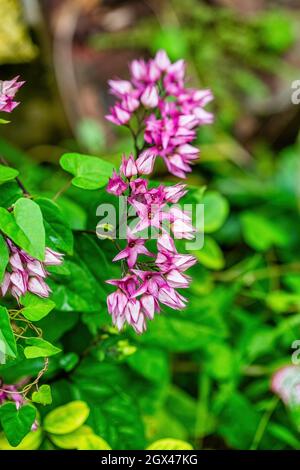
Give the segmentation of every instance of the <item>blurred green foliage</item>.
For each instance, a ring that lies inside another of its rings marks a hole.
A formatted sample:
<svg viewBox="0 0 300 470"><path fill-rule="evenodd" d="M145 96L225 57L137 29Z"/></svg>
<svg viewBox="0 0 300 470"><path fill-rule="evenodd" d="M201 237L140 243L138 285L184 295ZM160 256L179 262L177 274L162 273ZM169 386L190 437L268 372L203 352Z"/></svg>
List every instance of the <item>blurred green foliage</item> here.
<svg viewBox="0 0 300 470"><path fill-rule="evenodd" d="M98 48L141 48L151 52L164 47L173 59L183 56L191 62L190 71L205 86L213 88L218 119L213 131L202 130L197 140L202 150L202 159L189 180L192 201L203 202L205 208L204 247L194 253L199 263L191 269L193 283L188 293L189 303L185 311L175 312L167 309L152 322L144 335L138 336L127 330L120 334L112 327L105 300L110 290L104 280L120 276L119 267L110 260L116 255L111 240L100 240L90 233L97 225L96 208L100 202L114 202L101 183L85 175L92 172L80 165L70 168L67 157L62 166L74 176L75 184L70 186L71 177L54 162L40 165L27 154L4 139L0 139L0 152L20 173L22 181L41 209L45 227L47 245L66 254L64 266L51 269L51 304L37 306L27 298L24 313L43 333L44 345L14 343L7 315L0 310L0 326L12 348L9 360L0 367L0 374L5 383L14 383L26 376L36 377L44 365L43 358L32 356L32 347L49 348L49 343L59 350L49 358L49 366L37 395L31 397L38 410L39 430L26 435L18 446L27 449L87 448L140 449L180 449L193 447L197 449L300 449L300 408L286 406L270 389L271 377L280 367L291 364L292 343L299 338L300 318L300 203L299 184L300 178L299 141L294 141L279 150L263 139L254 143L251 152L235 140L230 131L243 112L245 101L261 101L271 93L261 75L265 73L286 78L293 72L282 57L296 41L294 19L287 10L263 11L254 16L243 18L232 10L213 7L195 0L174 0L172 4L179 22L173 25L174 17L161 29L153 19L142 20L133 30L93 37L90 44ZM0 206L7 209L23 195L13 173L0 173ZM96 135L86 122L78 132L82 143L92 153L103 146L103 134ZM121 133L117 142L105 152L105 160L116 161L117 154L130 148L128 136ZM27 429L19 429L19 437L26 434L35 416L28 409ZM11 448L8 429L7 437L0 435L0 449ZM11 302L1 299L2 310L11 308ZM6 432L5 415L12 410L5 410L0 422ZM158 166L156 182L165 177ZM68 151L77 150L78 144L73 142ZM96 171L101 172L103 162L98 161Z"/></svg>

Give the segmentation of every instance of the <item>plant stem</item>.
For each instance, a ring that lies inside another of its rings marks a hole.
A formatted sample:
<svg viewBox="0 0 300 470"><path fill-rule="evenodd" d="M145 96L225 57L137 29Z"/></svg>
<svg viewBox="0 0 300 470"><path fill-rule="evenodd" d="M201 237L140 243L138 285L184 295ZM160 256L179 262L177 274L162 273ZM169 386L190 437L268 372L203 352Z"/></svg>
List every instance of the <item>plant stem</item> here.
<svg viewBox="0 0 300 470"><path fill-rule="evenodd" d="M16 177L15 179L18 185L22 191L25 196L30 197L30 194L26 189L24 185L21 181L19 177ZM0 159L3 164L8 167L10 167L9 163L6 160L2 155L0 158Z"/></svg>
<svg viewBox="0 0 300 470"><path fill-rule="evenodd" d="M278 397L274 397L270 404L269 408L266 411L263 415L259 423L255 434L253 440L250 450L256 450L258 447L262 439L269 421L276 407L279 402L279 398Z"/></svg>
<svg viewBox="0 0 300 470"><path fill-rule="evenodd" d="M72 180L69 180L53 197L52 200L55 201L66 191L68 190L71 184Z"/></svg>

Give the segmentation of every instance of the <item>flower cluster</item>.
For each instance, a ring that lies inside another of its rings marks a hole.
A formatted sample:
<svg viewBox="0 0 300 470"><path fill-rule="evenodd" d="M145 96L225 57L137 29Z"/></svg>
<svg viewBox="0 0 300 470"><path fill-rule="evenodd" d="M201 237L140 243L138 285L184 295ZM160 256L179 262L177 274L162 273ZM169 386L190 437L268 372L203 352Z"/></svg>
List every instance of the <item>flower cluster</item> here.
<svg viewBox="0 0 300 470"><path fill-rule="evenodd" d="M204 124L210 124L213 120L213 115L205 110L204 106L213 98L210 90L198 90L185 87L185 64L182 59L172 64L165 51L159 51L153 60L146 61L142 60L134 60L131 64L131 80L109 80L111 93L117 97L117 102L111 109L107 119L117 125L129 125L132 118L142 113L143 117L141 124L141 128L137 129L137 134L144 130L144 148L141 152L136 163L139 174L150 174L157 156L162 157L170 173L181 178L185 178L187 173L191 171L191 164L198 156L199 150L191 144L196 136L196 128Z"/></svg>
<svg viewBox="0 0 300 470"><path fill-rule="evenodd" d="M112 316L113 323L121 330L126 322L139 334L146 330L146 319L153 319L155 313L159 313L163 304L175 310L185 308L187 300L177 289L188 288L191 279L184 272L197 261L192 255L178 253L173 238L192 239L195 233L189 213L176 204L187 192L185 184L151 186L143 176L151 173L156 157L161 156L172 174L184 178L191 169L190 164L197 156L198 150L189 143L195 138L197 126L212 122L212 115L204 110L203 106L213 98L209 90L200 91L184 87L185 64L182 60L172 64L164 51L159 51L154 59L147 62L140 60L133 61L131 65L131 81L119 80L109 80L111 91L118 99L107 118L117 125L126 125L131 131L134 138L136 155L123 156L119 172L114 171L106 189L111 194L127 197L128 213L138 215L127 228L126 247L120 250L113 261L122 261L123 278L106 281L118 289L107 298L108 311ZM142 233L150 230L156 241L154 250L150 251L146 246L147 240ZM139 148L138 136L144 131L142 148ZM146 257L144 261L140 261L140 256ZM137 128L133 129L134 122Z"/></svg>
<svg viewBox="0 0 300 470"><path fill-rule="evenodd" d="M9 250L9 262L2 283L0 286L0 293L4 297L9 292L18 300L21 296L26 294L27 291L42 297L48 297L51 291L45 281L48 275L46 268L48 266L60 265L62 263L63 255L47 247L45 251L45 258L43 262L36 259L29 255L23 250L17 247L10 239L6 238L6 242Z"/></svg>
<svg viewBox="0 0 300 470"><path fill-rule="evenodd" d="M14 108L18 106L18 102L14 101L14 98L19 88L26 82L22 81L18 82L19 76L18 76L9 81L0 81L0 111L11 113Z"/></svg>

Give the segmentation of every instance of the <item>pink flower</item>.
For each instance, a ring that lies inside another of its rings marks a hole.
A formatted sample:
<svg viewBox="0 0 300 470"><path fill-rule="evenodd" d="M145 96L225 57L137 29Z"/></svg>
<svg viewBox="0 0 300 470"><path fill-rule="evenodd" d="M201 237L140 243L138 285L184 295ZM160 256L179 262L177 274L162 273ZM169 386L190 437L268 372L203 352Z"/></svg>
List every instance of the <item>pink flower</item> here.
<svg viewBox="0 0 300 470"><path fill-rule="evenodd" d="M108 310L112 317L114 325L120 330L122 329L125 323L126 323L133 327L138 334L142 333L146 328L145 316L146 312L151 314L151 309L149 304L144 299L142 303L132 295L136 292L138 281L135 275L128 275L124 278L119 280L109 280L108 283L119 287L117 291L109 295L107 299ZM145 304L147 309L145 311Z"/></svg>
<svg viewBox="0 0 300 470"><path fill-rule="evenodd" d="M186 178L186 173L188 173L192 171L192 169L190 165L191 162L197 158L195 155L181 155L178 153L164 159L167 167L170 172L171 173L176 176L182 178Z"/></svg>
<svg viewBox="0 0 300 470"><path fill-rule="evenodd" d="M33 261L29 261L26 266L27 273L31 276L37 276L43 278L44 278L48 275L47 274L42 263L40 261L36 260L31 260Z"/></svg>
<svg viewBox="0 0 300 470"><path fill-rule="evenodd" d="M113 175L109 180L107 187L107 192L108 192L117 196L119 196L125 192L128 186L123 180L116 172L114 169Z"/></svg>
<svg viewBox="0 0 300 470"><path fill-rule="evenodd" d="M196 258L191 255L185 254L179 254L176 249L173 239L166 233L164 233L158 238L157 245L159 251L155 262L162 272L166 273L172 270L176 270L180 272L184 272L192 266L197 262Z"/></svg>
<svg viewBox="0 0 300 470"><path fill-rule="evenodd" d="M138 280L136 276L135 275L127 274L124 278L120 279L113 279L105 281L109 284L116 286L130 298L136 292L138 285Z"/></svg>
<svg viewBox="0 0 300 470"><path fill-rule="evenodd" d="M124 98L125 96L133 91L133 87L130 81L124 80L109 80L108 83L110 87L110 91L111 93L119 98Z"/></svg>
<svg viewBox="0 0 300 470"><path fill-rule="evenodd" d="M202 108L214 98L210 90L203 90L185 89L179 94L178 98L178 102L180 103L182 111L186 114L190 114L195 116L196 121L196 125L211 124L213 121L213 115Z"/></svg>
<svg viewBox="0 0 300 470"><path fill-rule="evenodd" d="M144 311L146 316L151 320L154 318L154 314L159 311L158 303L153 295L148 294L144 294L140 299L140 303Z"/></svg>
<svg viewBox="0 0 300 470"><path fill-rule="evenodd" d="M28 291L29 291L41 297L48 297L51 291L51 290L45 282L41 277L30 277L29 281L28 282Z"/></svg>
<svg viewBox="0 0 300 470"><path fill-rule="evenodd" d="M158 296L158 300L162 303L173 309L178 310L184 309L187 301L187 299L180 294L173 288L169 286L165 286L160 289L159 292Z"/></svg>
<svg viewBox="0 0 300 470"><path fill-rule="evenodd" d="M195 235L195 228L193 227L190 215L185 211L175 206L172 206L169 211L169 219L171 223L171 228L176 239L193 239Z"/></svg>
<svg viewBox="0 0 300 470"><path fill-rule="evenodd" d="M161 72L156 64L152 59L148 63L143 60L134 60L131 64L130 69L133 83L140 89L144 89L148 85L154 84L160 77Z"/></svg>
<svg viewBox="0 0 300 470"><path fill-rule="evenodd" d="M111 114L105 116L107 120L108 120L117 125L123 125L129 121L131 117L131 113L123 108L118 104L117 104L109 109Z"/></svg>
<svg viewBox="0 0 300 470"><path fill-rule="evenodd" d="M10 254L9 261L0 289L1 295L4 296L8 293L14 296L17 300L28 291L41 297L48 297L51 291L51 290L46 283L45 280L49 274L46 270L46 266L56 266L61 264L63 260L63 255L47 247L45 251L45 258L43 262L40 261L27 254L24 250L19 249L10 239L6 239Z"/></svg>
<svg viewBox="0 0 300 470"><path fill-rule="evenodd" d="M179 270L175 269L171 269L168 273L167 272L165 277L169 286L175 288L188 288L191 281L191 279L189 276L182 274Z"/></svg>
<svg viewBox="0 0 300 470"><path fill-rule="evenodd" d="M154 60L157 66L160 70L164 72L167 71L167 70L171 64L170 60L164 50L159 50L156 55Z"/></svg>
<svg viewBox="0 0 300 470"><path fill-rule="evenodd" d="M131 200L131 205L135 208L140 219L135 228L133 232L141 231L149 227L154 227L158 229L161 227L163 220L170 219L169 214L161 210L162 206L158 204L145 204L140 202L136 200Z"/></svg>
<svg viewBox="0 0 300 470"><path fill-rule="evenodd" d="M132 154L131 153L128 159L123 155L122 159L122 163L120 169L121 173L127 178L129 179L132 177L137 175L138 171L136 164L136 163Z"/></svg>
<svg viewBox="0 0 300 470"><path fill-rule="evenodd" d="M134 270L135 274L143 281L141 285L134 295L135 297L146 293L151 295L157 297L160 289L167 286L166 280L164 278L161 273L153 271Z"/></svg>
<svg viewBox="0 0 300 470"><path fill-rule="evenodd" d="M9 288L11 283L10 279L10 275L7 271L4 276L4 278L1 285L0 286L1 295L4 297L8 291Z"/></svg>
<svg viewBox="0 0 300 470"><path fill-rule="evenodd" d="M125 317L124 315L125 307L127 303L128 299L126 295L119 289L118 290L111 294L107 297L107 304L109 313L111 314L113 319L113 323L116 325L119 330L122 329L123 326L125 322Z"/></svg>
<svg viewBox="0 0 300 470"><path fill-rule="evenodd" d="M145 61L143 60L133 60L130 66L131 75L133 80L135 83L139 83L145 81L147 81L148 77L148 67Z"/></svg>
<svg viewBox="0 0 300 470"><path fill-rule="evenodd" d="M48 247L46 247L45 254L44 265L56 266L62 264L64 255L51 249Z"/></svg>
<svg viewBox="0 0 300 470"><path fill-rule="evenodd" d="M296 365L288 365L283 367L276 371L272 378L271 387L272 391L278 395L286 405L293 406L300 404L300 367Z"/></svg>
<svg viewBox="0 0 300 470"><path fill-rule="evenodd" d="M132 191L132 194L136 197L137 195L144 194L146 193L148 188L148 181L142 178L138 178L135 180L130 182L130 187Z"/></svg>
<svg viewBox="0 0 300 470"><path fill-rule="evenodd" d="M155 86L147 86L141 96L141 102L145 107L150 108L154 108L158 105L158 101L159 99L157 90Z"/></svg>
<svg viewBox="0 0 300 470"><path fill-rule="evenodd" d="M136 161L137 168L139 174L150 174L153 170L153 168L156 156L151 150L144 150L146 151L142 152Z"/></svg>
<svg viewBox="0 0 300 470"><path fill-rule="evenodd" d="M163 80L164 87L169 95L178 96L183 88L184 86L185 64L183 60L180 60L169 66L166 74Z"/></svg>
<svg viewBox="0 0 300 470"><path fill-rule="evenodd" d="M130 114L134 112L140 105L140 103L138 99L136 98L135 94L132 93L125 96L124 97L121 102L121 108L126 111L130 113Z"/></svg>
<svg viewBox="0 0 300 470"><path fill-rule="evenodd" d="M13 79L9 81L0 81L0 111L2 111L10 113L10 112L20 103L13 100L16 94L20 87L22 87L25 82L23 81L18 82L19 76L18 76Z"/></svg>
<svg viewBox="0 0 300 470"><path fill-rule="evenodd" d="M28 281L29 277L26 271L13 271L11 275L10 276L10 282L12 286L12 289L15 295L18 297L25 294L28 288Z"/></svg>
<svg viewBox="0 0 300 470"><path fill-rule="evenodd" d="M176 203L187 193L186 186L185 184L177 184L172 186L168 186L164 188L164 192L166 201L172 203Z"/></svg>
<svg viewBox="0 0 300 470"><path fill-rule="evenodd" d="M153 256L144 245L146 240L141 238L136 238L128 227L127 232L127 247L119 252L112 261L118 261L125 258L127 259L128 267L131 268L135 265L138 255L142 254L148 256Z"/></svg>

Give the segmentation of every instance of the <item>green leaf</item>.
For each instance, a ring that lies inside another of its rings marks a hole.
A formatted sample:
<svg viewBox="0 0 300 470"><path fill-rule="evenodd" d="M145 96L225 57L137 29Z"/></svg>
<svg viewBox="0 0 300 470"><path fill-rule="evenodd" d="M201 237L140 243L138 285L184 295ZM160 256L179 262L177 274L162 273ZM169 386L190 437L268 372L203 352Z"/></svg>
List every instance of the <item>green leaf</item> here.
<svg viewBox="0 0 300 470"><path fill-rule="evenodd" d="M150 381L162 383L168 380L170 374L169 369L169 365L166 353L159 349L143 347L136 350L136 352L130 356L127 361L128 363L135 371L143 376Z"/></svg>
<svg viewBox="0 0 300 470"><path fill-rule="evenodd" d="M74 175L72 182L73 185L79 188L93 190L98 189L106 185L112 174L114 168L112 164L99 158L75 153L66 153L61 157L60 162L61 167L66 171Z"/></svg>
<svg viewBox="0 0 300 470"><path fill-rule="evenodd" d="M84 425L83 425L76 429L74 431L67 434L50 434L50 438L53 443L57 446L63 449L77 449L79 442L80 438L88 436L93 435L93 431L91 427Z"/></svg>
<svg viewBox="0 0 300 470"><path fill-rule="evenodd" d="M26 338L26 345L27 345L24 350L24 354L27 359L37 358L40 357L48 357L56 354L60 352L61 352L61 350L50 343L46 341L41 338L37 338L34 337L30 338Z"/></svg>
<svg viewBox="0 0 300 470"><path fill-rule="evenodd" d="M215 270L219 270L223 268L225 264L224 256L219 246L214 239L208 236L205 236L204 241L204 245L201 250L192 251L193 253L198 260L207 268Z"/></svg>
<svg viewBox="0 0 300 470"><path fill-rule="evenodd" d="M14 335L11 327L10 320L8 312L6 308L0 305L0 365L5 359L6 355L11 357L16 358L17 354L17 348Z"/></svg>
<svg viewBox="0 0 300 470"><path fill-rule="evenodd" d="M287 292L278 290L275 290L267 294L266 299L266 303L274 312L281 313L286 313L290 311L299 310L300 308L300 294L296 293Z"/></svg>
<svg viewBox="0 0 300 470"><path fill-rule="evenodd" d="M46 234L47 240L47 246L55 250L65 252L72 256L73 250L73 235L66 218L62 213L59 207L52 201L48 199L44 198L37 198L36 202L39 206L42 212Z"/></svg>
<svg viewBox="0 0 300 470"><path fill-rule="evenodd" d="M19 172L16 170L7 166L1 165L0 166L0 185L14 179L18 176Z"/></svg>
<svg viewBox="0 0 300 470"><path fill-rule="evenodd" d="M33 402L42 404L43 405L47 405L52 403L51 387L48 385L45 384L41 386L38 391L34 392L33 391L32 398L31 396Z"/></svg>
<svg viewBox="0 0 300 470"><path fill-rule="evenodd" d="M206 352L208 356L206 362L208 371L210 376L217 380L222 381L227 380L233 375L238 373L238 369L233 351L227 344L223 343L219 343L215 341L214 343L209 343Z"/></svg>
<svg viewBox="0 0 300 470"><path fill-rule="evenodd" d="M0 433L0 450L36 450L40 447L42 440L43 435L42 430L43 429L39 428L37 430L29 432L22 440L20 444L14 447L11 446L6 438L4 433Z"/></svg>
<svg viewBox="0 0 300 470"><path fill-rule="evenodd" d="M79 428L85 422L89 415L90 410L86 403L82 401L74 401L62 406L57 408L52 411L45 417L44 424L44 429L48 432L54 434L67 434L72 432Z"/></svg>
<svg viewBox="0 0 300 470"><path fill-rule="evenodd" d="M6 403L0 407L0 421L6 436L10 444L15 447L19 444L26 435L30 432L31 428L36 416L36 410L33 406L29 405L24 405L17 410L15 403Z"/></svg>
<svg viewBox="0 0 300 470"><path fill-rule="evenodd" d="M8 247L2 235L0 233L0 285L3 279L9 259L9 252Z"/></svg>
<svg viewBox="0 0 300 470"><path fill-rule="evenodd" d="M6 124L10 123L10 121L0 118L0 124Z"/></svg>
<svg viewBox="0 0 300 470"><path fill-rule="evenodd" d="M273 422L271 422L268 426L269 433L277 440L279 440L285 443L295 449L299 450L300 448L300 439L294 435L292 431L288 429L284 426Z"/></svg>
<svg viewBox="0 0 300 470"><path fill-rule="evenodd" d="M16 200L22 196L22 191L21 189L16 182L17 181L11 181L1 185L0 186L0 206L3 208L8 208L12 206L16 201Z"/></svg>
<svg viewBox="0 0 300 470"><path fill-rule="evenodd" d="M258 426L260 422L260 415L256 410L256 409L246 397L237 392L232 394L226 402L226 406L222 410L219 420L218 428L219 432L229 444L231 447L238 449L249 449L251 445Z"/></svg>
<svg viewBox="0 0 300 470"><path fill-rule="evenodd" d="M289 242L289 236L282 226L269 218L257 213L251 212L244 212L241 217L242 229L244 238L247 244L254 249L260 251L265 251L271 248L273 245L278 246L283 246Z"/></svg>
<svg viewBox="0 0 300 470"><path fill-rule="evenodd" d="M24 317L31 321L38 321L46 316L53 310L55 306L54 302L46 298L41 298L37 296L27 292L25 296L21 297L21 303L24 307L22 309L22 313Z"/></svg>
<svg viewBox="0 0 300 470"><path fill-rule="evenodd" d="M176 439L168 438L164 439L161 439L157 441L154 442L148 446L146 450L193 450L193 447L187 442Z"/></svg>
<svg viewBox="0 0 300 470"><path fill-rule="evenodd" d="M15 203L14 210L14 216L18 226L19 226L26 236L30 242L30 246L28 250L27 249L28 253L39 260L43 261L45 256L45 229L43 223L43 218L41 210L39 206L35 202L30 199L26 198L21 198Z"/></svg>
<svg viewBox="0 0 300 470"><path fill-rule="evenodd" d="M28 252L29 252L31 246L30 242L27 237L23 231L18 225L14 217L13 213L11 213L4 208L0 207L0 230L6 235L17 245L21 248Z"/></svg>
<svg viewBox="0 0 300 470"><path fill-rule="evenodd" d="M184 29L169 25L152 32L151 39L149 45L154 55L159 49L164 49L172 60L175 61L179 59L188 55L189 48L189 44Z"/></svg>
<svg viewBox="0 0 300 470"><path fill-rule="evenodd" d="M59 363L62 368L67 372L69 372L74 369L74 367L78 364L79 360L79 356L76 353L70 352L60 358Z"/></svg>
<svg viewBox="0 0 300 470"><path fill-rule="evenodd" d="M221 228L225 221L228 215L229 211L229 205L226 199L222 195L215 191L209 191L204 194L203 200L204 208L204 232L209 233L214 232Z"/></svg>
<svg viewBox="0 0 300 470"><path fill-rule="evenodd" d="M103 439L95 434L90 434L92 435L88 435L80 437L78 443L77 449L80 450L111 450L111 448L107 442Z"/></svg>
<svg viewBox="0 0 300 470"><path fill-rule="evenodd" d="M277 53L281 53L285 51L292 45L296 38L295 35L295 29L293 24L292 19L284 10L279 10L275 10L267 11L259 17L261 24L260 37L265 47L266 47Z"/></svg>
<svg viewBox="0 0 300 470"><path fill-rule="evenodd" d="M184 317L182 318L174 315L170 312L167 313L169 314L157 316L154 322L149 323L147 332L142 336L137 339L144 344L154 345L172 352L187 352L199 349L201 348L206 349L208 343L215 342L220 335L222 335L222 331L213 324L211 320L209 324L203 324L190 321L188 312L184 312ZM196 305L200 305L198 301ZM180 341L177 340L180 336Z"/></svg>

